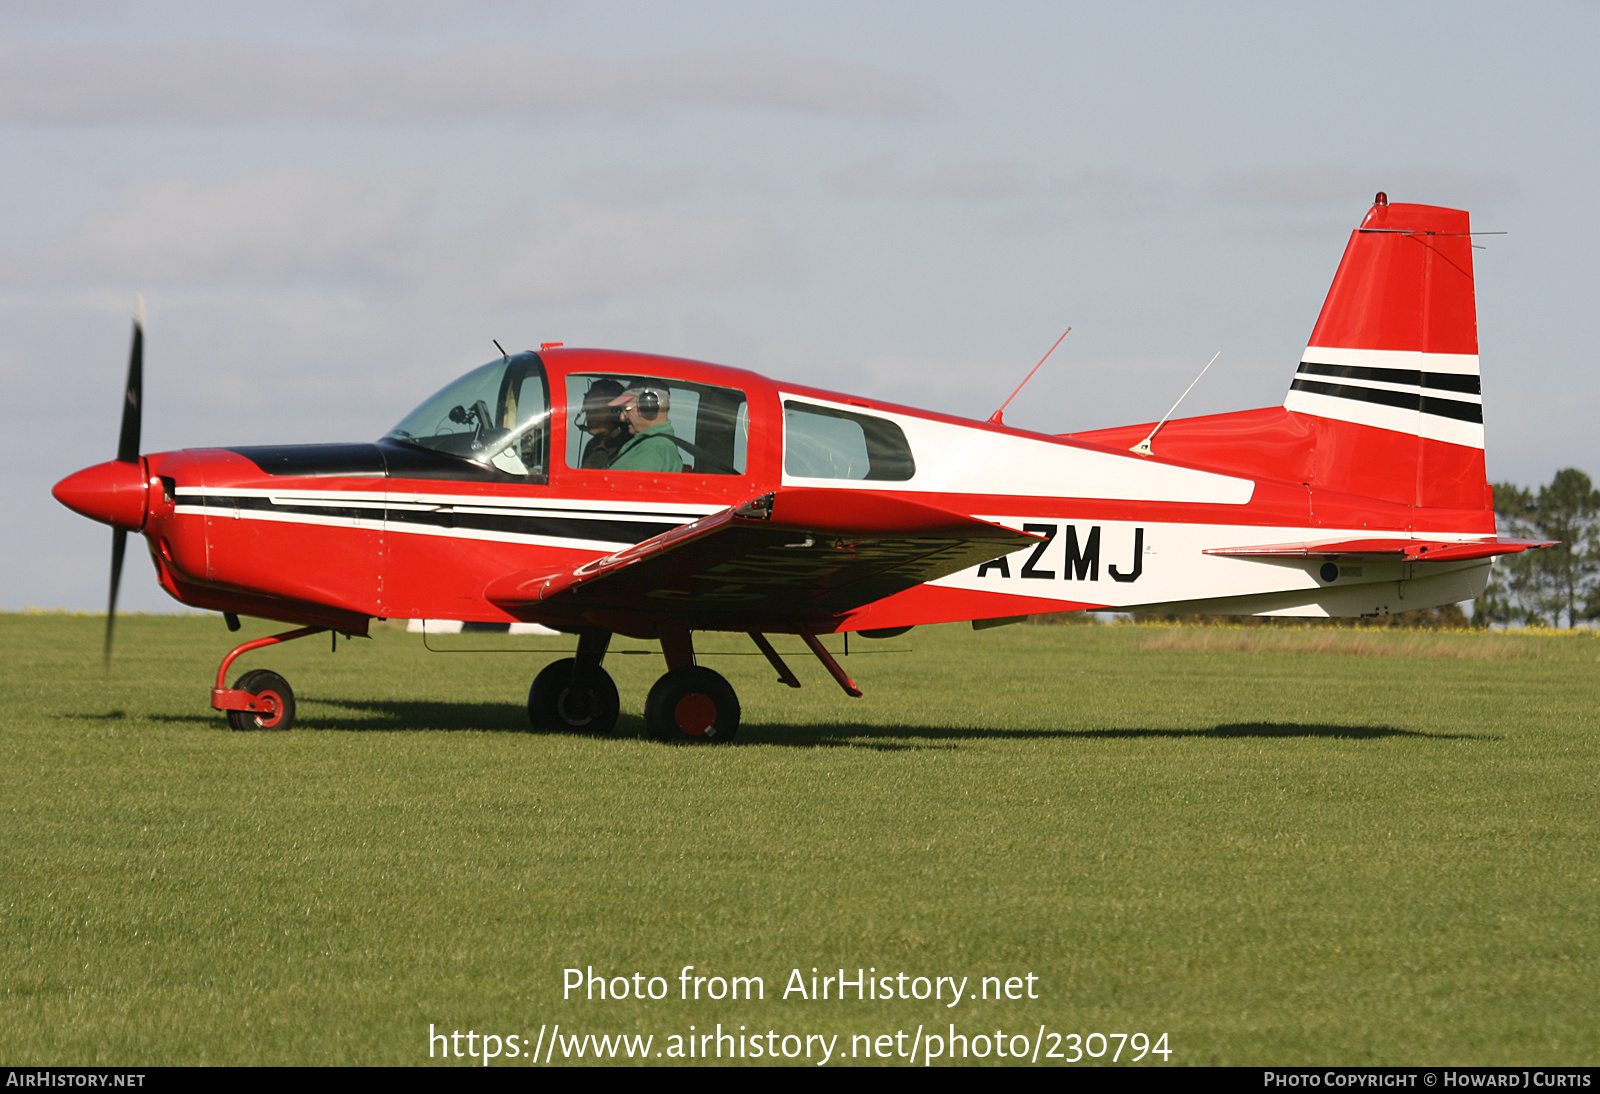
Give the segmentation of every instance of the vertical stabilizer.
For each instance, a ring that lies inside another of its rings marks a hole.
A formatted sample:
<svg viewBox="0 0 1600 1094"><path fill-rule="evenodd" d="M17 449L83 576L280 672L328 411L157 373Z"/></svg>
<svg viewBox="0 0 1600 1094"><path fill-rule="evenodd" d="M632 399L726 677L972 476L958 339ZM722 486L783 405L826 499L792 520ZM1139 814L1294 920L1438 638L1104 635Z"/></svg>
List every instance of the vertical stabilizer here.
<svg viewBox="0 0 1600 1094"><path fill-rule="evenodd" d="M1484 471L1482 409L1469 215L1464 211L1423 205L1390 204L1382 196L1353 233L1283 406L1308 420L1316 439L1310 472L1315 486L1433 509L1478 510L1492 508Z"/></svg>

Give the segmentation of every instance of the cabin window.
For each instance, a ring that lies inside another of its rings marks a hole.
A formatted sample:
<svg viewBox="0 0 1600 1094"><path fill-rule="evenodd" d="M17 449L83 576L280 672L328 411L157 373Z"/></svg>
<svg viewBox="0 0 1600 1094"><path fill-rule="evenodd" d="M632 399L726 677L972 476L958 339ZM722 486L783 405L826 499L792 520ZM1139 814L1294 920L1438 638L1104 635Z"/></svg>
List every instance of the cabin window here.
<svg viewBox="0 0 1600 1094"><path fill-rule="evenodd" d="M784 404L784 471L789 477L884 481L907 481L916 473L914 460L903 430L892 421L872 415L849 412L787 399Z"/></svg>
<svg viewBox="0 0 1600 1094"><path fill-rule="evenodd" d="M466 460L492 473L541 482L547 481L550 407L546 377L538 355L527 352L494 360L456 380L422 404L385 436Z"/></svg>
<svg viewBox="0 0 1600 1094"><path fill-rule="evenodd" d="M655 420L671 427L661 431L671 440L679 467L651 466L651 470L675 470L695 474L742 475L746 470L749 426L748 405L744 391L654 376L614 374L572 374L567 377L567 403L571 416L567 431L567 465L573 469L608 470L631 436L612 401L626 393L640 388L666 393L667 397Z"/></svg>

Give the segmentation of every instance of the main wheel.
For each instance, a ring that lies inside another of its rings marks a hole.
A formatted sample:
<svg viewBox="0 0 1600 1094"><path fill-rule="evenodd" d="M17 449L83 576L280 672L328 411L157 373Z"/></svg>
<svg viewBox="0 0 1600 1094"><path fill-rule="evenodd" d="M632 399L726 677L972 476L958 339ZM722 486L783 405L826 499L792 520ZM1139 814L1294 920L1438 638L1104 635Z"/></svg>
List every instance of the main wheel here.
<svg viewBox="0 0 1600 1094"><path fill-rule="evenodd" d="M598 665L591 671L587 688L577 692L570 687L576 659L566 658L547 665L535 678L529 691L528 708L530 721L535 729L575 731L604 734L614 730L620 710L618 691L610 674Z"/></svg>
<svg viewBox="0 0 1600 1094"><path fill-rule="evenodd" d="M740 723L740 705L734 689L721 675L705 667L691 666L672 670L661 677L648 694L645 709L645 723L652 736L670 743L697 744L724 743L733 740Z"/></svg>
<svg viewBox="0 0 1600 1094"><path fill-rule="evenodd" d="M226 713L233 730L241 731L266 730L285 731L290 729L294 722L296 707L293 692L286 680L275 672L257 669L246 673L235 682L234 689L248 692L267 702L268 709L260 712L231 710Z"/></svg>

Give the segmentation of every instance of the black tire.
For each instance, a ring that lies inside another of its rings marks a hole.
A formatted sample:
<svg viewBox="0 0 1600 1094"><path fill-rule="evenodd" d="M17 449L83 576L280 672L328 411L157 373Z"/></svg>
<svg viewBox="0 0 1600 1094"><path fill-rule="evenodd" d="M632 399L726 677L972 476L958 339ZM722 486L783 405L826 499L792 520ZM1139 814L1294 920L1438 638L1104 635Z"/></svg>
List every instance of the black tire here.
<svg viewBox="0 0 1600 1094"><path fill-rule="evenodd" d="M293 692L286 680L274 672L257 669L246 673L235 682L234 690L246 691L259 697L272 696L276 706L276 713L271 714L258 712L230 710L226 712L232 728L238 731L253 731L257 730L286 731L292 727L295 718L296 706Z"/></svg>
<svg viewBox="0 0 1600 1094"><path fill-rule="evenodd" d="M646 726L652 736L668 743L691 744L727 743L734 739L740 723L740 705L733 687L719 674L705 667L691 666L669 671L659 679L648 694L645 709Z"/></svg>
<svg viewBox="0 0 1600 1094"><path fill-rule="evenodd" d="M528 711L531 725L537 730L609 734L615 727L620 709L620 702L616 686L608 671L598 666L592 671L586 696L577 694L569 688L576 659L566 658L547 665L534 679L528 696Z"/></svg>

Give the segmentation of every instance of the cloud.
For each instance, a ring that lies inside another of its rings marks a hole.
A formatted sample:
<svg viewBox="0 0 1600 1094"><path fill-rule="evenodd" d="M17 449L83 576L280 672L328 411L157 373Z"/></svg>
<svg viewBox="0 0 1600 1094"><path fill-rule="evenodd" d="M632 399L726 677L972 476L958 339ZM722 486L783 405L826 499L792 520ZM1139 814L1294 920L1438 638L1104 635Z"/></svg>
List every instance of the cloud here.
<svg viewBox="0 0 1600 1094"><path fill-rule="evenodd" d="M1023 190L1023 184L1018 169L1008 162L997 160L972 160L946 165L931 173L926 184L928 191L934 196L964 200L990 200L1014 196Z"/></svg>
<svg viewBox="0 0 1600 1094"><path fill-rule="evenodd" d="M283 168L216 182L173 177L140 183L118 193L65 234L0 261L0 277L15 287L37 289L106 286L232 287L311 286L358 291L382 284L384 291L503 302L594 301L637 290L683 283L725 283L783 272L791 261L784 239L766 220L730 211L700 212L594 200L498 209L448 231L427 226L427 217L436 187L431 179L415 176L342 177L300 168Z"/></svg>
<svg viewBox="0 0 1600 1094"><path fill-rule="evenodd" d="M868 157L849 164L829 175L827 181L836 192L847 197L900 199L919 198L942 200L987 201L1017 196L1027 190L1020 168L1012 162L998 159L974 159L947 163L920 174L909 174L901 169L895 156Z"/></svg>
<svg viewBox="0 0 1600 1094"><path fill-rule="evenodd" d="M212 184L188 178L158 179L129 187L82 221L65 240L53 242L27 263L7 265L28 279L187 284L229 279L257 284L313 275L372 273L392 264L409 246L420 214L434 188L429 180L416 177L340 178L301 168L283 168Z"/></svg>
<svg viewBox="0 0 1600 1094"><path fill-rule="evenodd" d="M536 17L564 6L560 0L433 0L334 0L326 5L326 10L340 21L365 31L397 35L449 28L498 16Z"/></svg>
<svg viewBox="0 0 1600 1094"><path fill-rule="evenodd" d="M1086 168L1055 180L1054 190L1070 202L1105 216L1124 217L1163 211L1173 188L1170 180L1123 171Z"/></svg>
<svg viewBox="0 0 1600 1094"><path fill-rule="evenodd" d="M1507 174L1436 167L1416 167L1397 170L1379 167L1363 170L1326 164L1284 168L1262 168L1220 176L1205 187L1206 196L1223 203L1295 211L1312 211L1369 201L1376 191L1384 190L1394 202L1414 201L1475 207L1514 197L1518 191L1515 180Z"/></svg>
<svg viewBox="0 0 1600 1094"><path fill-rule="evenodd" d="M746 215L613 206L575 202L541 210L535 215L506 215L482 226L455 249L451 266L461 272L455 284L472 284L495 301L561 303L596 300L635 290L686 283L733 283L755 276L778 274L790 264L789 251L778 232L769 223Z"/></svg>
<svg viewBox="0 0 1600 1094"><path fill-rule="evenodd" d="M827 176L826 182L839 195L858 198L901 200L915 199L974 202L995 202L1021 198L1035 206L1086 211L1101 217L1119 218L1163 211L1173 189L1170 180L1121 171L1084 169L1068 175L1035 179L1027 167L1009 159L977 158L948 162L916 173L903 168L894 154L858 159ZM1017 226L1037 227L1040 217L1051 216L1025 203L1020 210L1024 214Z"/></svg>
<svg viewBox="0 0 1600 1094"><path fill-rule="evenodd" d="M741 164L671 161L638 156L633 158L614 157L577 163L562 180L562 191L590 201L624 204L655 204L669 201L690 202L737 191L747 195L754 193L770 196L774 189L782 186L786 180Z"/></svg>
<svg viewBox="0 0 1600 1094"><path fill-rule="evenodd" d="M124 14L127 6L124 0L75 0L71 3L63 3L59 0L3 0L0 4L0 17L9 20L22 20L59 23L84 22Z"/></svg>
<svg viewBox="0 0 1600 1094"><path fill-rule="evenodd" d="M416 56L398 52L291 49L226 42L181 42L138 46L0 47L0 120L50 124L89 124L142 122L245 123L282 120L435 123L464 120L528 120L612 112L634 115L686 108L753 108L839 116L899 117L927 112L935 102L932 88L918 78L844 59L765 48L660 51L619 60L598 60L519 45L479 46Z"/></svg>

